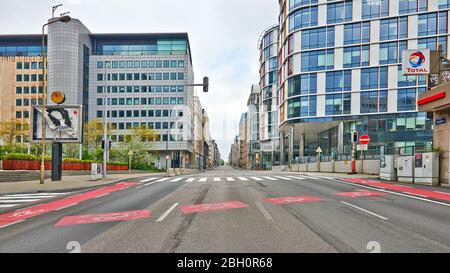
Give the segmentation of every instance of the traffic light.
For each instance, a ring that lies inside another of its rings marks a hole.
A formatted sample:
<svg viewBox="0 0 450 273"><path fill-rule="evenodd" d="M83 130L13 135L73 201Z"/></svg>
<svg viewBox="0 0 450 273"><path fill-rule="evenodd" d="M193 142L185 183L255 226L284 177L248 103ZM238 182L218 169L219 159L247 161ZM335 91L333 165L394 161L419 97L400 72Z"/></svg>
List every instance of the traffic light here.
<svg viewBox="0 0 450 273"><path fill-rule="evenodd" d="M204 77L203 80L203 92L208 92L209 90L209 79L208 77Z"/></svg>
<svg viewBox="0 0 450 273"><path fill-rule="evenodd" d="M108 150L110 150L112 145L112 141L110 139L108 142ZM102 140L102 149L105 149L105 142L106 141Z"/></svg>
<svg viewBox="0 0 450 273"><path fill-rule="evenodd" d="M351 140L352 143L357 143L358 141L358 133L357 131L353 131L352 133Z"/></svg>

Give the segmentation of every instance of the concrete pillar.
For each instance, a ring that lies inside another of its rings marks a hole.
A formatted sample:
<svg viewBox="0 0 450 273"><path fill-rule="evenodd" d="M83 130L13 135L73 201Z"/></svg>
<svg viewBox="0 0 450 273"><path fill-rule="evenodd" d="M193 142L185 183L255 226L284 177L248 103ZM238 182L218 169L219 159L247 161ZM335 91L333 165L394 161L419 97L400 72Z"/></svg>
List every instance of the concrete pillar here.
<svg viewBox="0 0 450 273"><path fill-rule="evenodd" d="M301 134L300 138L299 147L299 156L302 157L304 156L305 148L304 150L305 144L305 134L303 134L305 133Z"/></svg>
<svg viewBox="0 0 450 273"><path fill-rule="evenodd" d="M341 121L338 126L338 147L337 151L340 155L341 154L344 152L344 123Z"/></svg>
<svg viewBox="0 0 450 273"><path fill-rule="evenodd" d="M284 159L284 132L280 132L280 165L284 165L285 164Z"/></svg>
<svg viewBox="0 0 450 273"><path fill-rule="evenodd" d="M289 160L288 164L289 166L294 158L294 126L291 126L290 130L289 139L289 153L288 160Z"/></svg>

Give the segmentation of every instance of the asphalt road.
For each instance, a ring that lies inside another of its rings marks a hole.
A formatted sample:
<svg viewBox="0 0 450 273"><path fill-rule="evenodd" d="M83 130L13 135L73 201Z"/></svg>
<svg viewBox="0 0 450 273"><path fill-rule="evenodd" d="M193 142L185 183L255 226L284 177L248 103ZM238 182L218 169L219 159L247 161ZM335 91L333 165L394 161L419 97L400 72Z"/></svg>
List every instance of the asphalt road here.
<svg viewBox="0 0 450 273"><path fill-rule="evenodd" d="M415 196L380 190L341 181L336 178L322 177L318 174L310 177L289 173L255 172L235 170L224 168L195 175L167 178L146 178L132 179L118 188L111 186L54 196L41 200L30 208L14 208L0 213L0 252L69 252L74 250L84 252L208 252L322 252L450 252L450 203L438 203ZM94 214L98 216L86 217Z"/></svg>

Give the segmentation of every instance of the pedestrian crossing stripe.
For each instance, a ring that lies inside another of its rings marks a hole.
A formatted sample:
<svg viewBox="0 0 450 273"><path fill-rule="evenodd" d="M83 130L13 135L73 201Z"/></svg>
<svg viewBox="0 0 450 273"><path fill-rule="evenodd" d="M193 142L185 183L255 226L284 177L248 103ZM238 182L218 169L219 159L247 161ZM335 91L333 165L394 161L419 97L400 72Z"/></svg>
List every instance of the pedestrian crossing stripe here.
<svg viewBox="0 0 450 273"><path fill-rule="evenodd" d="M196 179L194 178L190 178L185 181L189 183L194 181Z"/></svg>
<svg viewBox="0 0 450 273"><path fill-rule="evenodd" d="M274 177L284 180L291 180L293 179L285 177L279 176L274 176Z"/></svg>
<svg viewBox="0 0 450 273"><path fill-rule="evenodd" d="M149 182L153 180L157 179L157 177L152 178L146 179L139 181L144 183Z"/></svg>
<svg viewBox="0 0 450 273"><path fill-rule="evenodd" d="M183 177L179 178L176 178L170 181L171 182L178 182L184 179Z"/></svg>
<svg viewBox="0 0 450 273"><path fill-rule="evenodd" d="M198 181L201 182L206 182L207 180L207 178L202 178Z"/></svg>
<svg viewBox="0 0 450 273"><path fill-rule="evenodd" d="M235 181L235 179L231 177L227 177L227 179L226 177L227 181Z"/></svg>
<svg viewBox="0 0 450 273"><path fill-rule="evenodd" d="M221 180L221 178L214 178L213 181L216 182L220 182Z"/></svg>
<svg viewBox="0 0 450 273"><path fill-rule="evenodd" d="M54 198L67 194L69 194L65 192L63 193L38 193L32 194L34 193L22 194L13 194L1 195L0 198L0 209L10 208L28 203L32 203L34 202L47 200L50 198Z"/></svg>
<svg viewBox="0 0 450 273"><path fill-rule="evenodd" d="M242 181L248 181L248 179L244 177L240 177L238 178Z"/></svg>
<svg viewBox="0 0 450 273"><path fill-rule="evenodd" d="M171 178L163 178L156 181L157 182L163 182L168 180Z"/></svg>
<svg viewBox="0 0 450 273"><path fill-rule="evenodd" d="M250 177L253 179L258 181L262 181L263 179L256 177Z"/></svg>
<svg viewBox="0 0 450 273"><path fill-rule="evenodd" d="M294 176L290 176L288 177L300 180L304 180L307 178L303 177Z"/></svg>
<svg viewBox="0 0 450 273"><path fill-rule="evenodd" d="M277 181L278 179L270 177L263 177L263 178L274 181Z"/></svg>

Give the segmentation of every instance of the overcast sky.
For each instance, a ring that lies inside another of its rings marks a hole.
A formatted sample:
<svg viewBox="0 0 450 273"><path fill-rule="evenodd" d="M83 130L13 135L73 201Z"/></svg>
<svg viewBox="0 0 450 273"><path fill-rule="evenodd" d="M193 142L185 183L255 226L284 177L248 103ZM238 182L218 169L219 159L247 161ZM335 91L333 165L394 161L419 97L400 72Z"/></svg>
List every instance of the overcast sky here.
<svg viewBox="0 0 450 273"><path fill-rule="evenodd" d="M65 4L57 12L57 14L68 11L72 17L79 19L94 33L135 32L189 32L196 82L201 82L203 75L210 76L210 92L203 94L199 88L197 92L201 99L202 104L209 114L212 137L218 141L222 159L227 160L231 143L238 130L239 117L246 111L246 104L252 83L258 83L258 51L257 44L259 36L263 30L277 22L278 0L54 0L1 0L0 17L0 34L18 33L23 34L38 34L41 30L41 26L51 14L51 6L61 3Z"/></svg>

